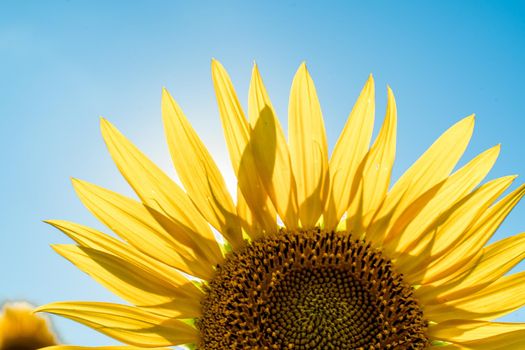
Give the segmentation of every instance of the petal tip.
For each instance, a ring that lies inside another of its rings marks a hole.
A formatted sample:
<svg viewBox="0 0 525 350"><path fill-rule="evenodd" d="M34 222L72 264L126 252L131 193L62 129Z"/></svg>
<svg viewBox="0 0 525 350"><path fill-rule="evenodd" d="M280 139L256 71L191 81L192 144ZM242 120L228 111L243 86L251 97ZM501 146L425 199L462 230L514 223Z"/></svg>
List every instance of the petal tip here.
<svg viewBox="0 0 525 350"><path fill-rule="evenodd" d="M254 59L252 67L252 75L259 75L259 69L256 61Z"/></svg>
<svg viewBox="0 0 525 350"><path fill-rule="evenodd" d="M110 121L103 117L100 117L99 124L100 122L100 127L103 133L110 130L110 129L114 128Z"/></svg>
<svg viewBox="0 0 525 350"><path fill-rule="evenodd" d="M466 127L471 133L473 129L475 124L475 114L472 114L462 119L454 125L457 127Z"/></svg>
<svg viewBox="0 0 525 350"><path fill-rule="evenodd" d="M211 60L211 64L212 70L223 69L223 67L221 63L217 59L213 58Z"/></svg>
<svg viewBox="0 0 525 350"><path fill-rule="evenodd" d="M365 88L370 94L374 94L375 84L374 78L372 73L370 73L365 84Z"/></svg>
<svg viewBox="0 0 525 350"><path fill-rule="evenodd" d="M164 87L162 89L161 102L164 103L169 100L169 99L171 96L168 90Z"/></svg>
<svg viewBox="0 0 525 350"><path fill-rule="evenodd" d="M74 190L78 192L80 189L85 187L89 185L90 184L86 181L76 178L71 178L71 182L73 186Z"/></svg>
<svg viewBox="0 0 525 350"><path fill-rule="evenodd" d="M302 61L298 69L298 71L306 73L308 73L308 69L307 66L306 61Z"/></svg>
<svg viewBox="0 0 525 350"><path fill-rule="evenodd" d="M37 307L32 310L33 315L34 314L38 313L45 312L46 308L47 309L46 307L47 303L46 305L42 305Z"/></svg>
<svg viewBox="0 0 525 350"><path fill-rule="evenodd" d="M393 98L394 96L393 90L392 90L391 86L387 84L387 94L389 98Z"/></svg>

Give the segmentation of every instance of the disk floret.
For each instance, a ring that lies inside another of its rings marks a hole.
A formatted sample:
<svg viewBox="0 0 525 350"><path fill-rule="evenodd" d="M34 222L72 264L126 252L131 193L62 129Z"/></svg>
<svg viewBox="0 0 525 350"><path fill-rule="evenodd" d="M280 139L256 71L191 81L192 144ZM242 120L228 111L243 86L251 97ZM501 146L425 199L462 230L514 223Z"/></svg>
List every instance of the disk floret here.
<svg viewBox="0 0 525 350"><path fill-rule="evenodd" d="M394 271L391 261L383 256L381 252L362 240L356 240L347 232L328 232L318 229L299 232L281 231L278 235L266 237L251 243L241 250L229 254L224 263L217 267L216 274L206 288L206 295L202 303L202 316L197 323L202 336L200 349L224 349L229 348L266 349L423 349L429 344L425 334L427 325L420 307L413 296L413 288L404 282L402 276Z"/></svg>

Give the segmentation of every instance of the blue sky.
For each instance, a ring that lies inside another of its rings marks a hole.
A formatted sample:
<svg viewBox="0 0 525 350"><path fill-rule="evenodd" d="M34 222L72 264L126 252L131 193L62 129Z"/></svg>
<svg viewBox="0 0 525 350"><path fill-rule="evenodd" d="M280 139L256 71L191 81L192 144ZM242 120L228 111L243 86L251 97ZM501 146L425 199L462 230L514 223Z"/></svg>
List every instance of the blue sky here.
<svg viewBox="0 0 525 350"><path fill-rule="evenodd" d="M462 117L475 112L477 116L475 134L464 160L500 142L503 151L490 177L525 173L525 103L525 3L521 1L404 1L320 1L316 2L270 1L250 2L238 1L0 1L0 192L2 196L0 228L0 299L27 299L39 304L60 300L118 300L52 251L48 244L69 242L41 220L58 217L102 228L77 201L68 178L77 177L131 195L106 151L99 132L99 116L107 117L168 173L174 175L162 131L160 115L160 90L165 85L179 102L229 180L233 182L219 121L210 76L210 58L218 58L229 71L242 99L246 99L252 61L258 63L275 106L285 126L288 92L294 72L302 61L306 61L318 89L331 147L334 143L359 92L370 72L376 79L378 119L383 117L387 83L395 90L399 112L397 161L393 176L397 178L440 133ZM70 321L53 318L65 342L86 345L114 344L107 338ZM498 238L525 231L525 204L520 204L497 233ZM512 321L525 321L525 310L505 318Z"/></svg>

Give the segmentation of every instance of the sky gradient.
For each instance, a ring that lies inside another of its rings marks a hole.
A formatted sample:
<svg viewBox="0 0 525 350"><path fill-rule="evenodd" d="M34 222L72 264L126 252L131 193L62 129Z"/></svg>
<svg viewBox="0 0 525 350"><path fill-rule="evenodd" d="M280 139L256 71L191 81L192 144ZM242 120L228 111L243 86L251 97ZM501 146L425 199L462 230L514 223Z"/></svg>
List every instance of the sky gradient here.
<svg viewBox="0 0 525 350"><path fill-rule="evenodd" d="M332 149L358 94L370 72L376 81L377 126L384 116L387 83L395 92L398 108L398 145L394 175L395 179L449 126L471 113L477 114L474 136L461 164L495 144L502 143L501 156L488 178L525 173L525 103L525 1L452 1L412 2L374 1L366 2L232 1L4 1L0 2L0 145L1 165L0 275L0 299L26 299L38 304L62 300L119 300L52 251L49 244L70 242L61 234L41 221L47 219L66 219L103 229L75 197L69 178L77 177L131 196L132 192L113 165L99 133L99 116L106 117L170 175L175 176L163 135L160 111L161 87L168 88L211 151L231 187L234 183L219 120L210 74L210 58L219 59L229 72L242 101L246 101L252 61L257 62L281 122L286 126L288 92L296 68L305 60L317 87L326 125L329 145ZM67 320L52 318L66 343L91 346L117 344L104 336ZM525 230L525 203L519 204L495 236L499 239ZM525 309L506 317L510 321L525 321ZM511 189L524 181L520 176Z"/></svg>

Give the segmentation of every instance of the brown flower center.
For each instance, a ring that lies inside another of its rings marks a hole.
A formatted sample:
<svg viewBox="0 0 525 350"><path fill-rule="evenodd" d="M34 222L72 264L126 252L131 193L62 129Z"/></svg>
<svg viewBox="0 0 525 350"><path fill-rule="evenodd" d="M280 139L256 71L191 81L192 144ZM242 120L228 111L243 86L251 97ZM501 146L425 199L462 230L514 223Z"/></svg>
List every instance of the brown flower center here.
<svg viewBox="0 0 525 350"><path fill-rule="evenodd" d="M429 345L425 334L427 325L420 307L413 296L413 289L403 281L402 276L394 271L391 261L364 241L354 239L346 232L327 232L320 230L289 232L283 230L277 235L254 241L242 250L229 254L208 285L202 305L202 316L197 323L201 336L200 349L382 349L424 349Z"/></svg>

